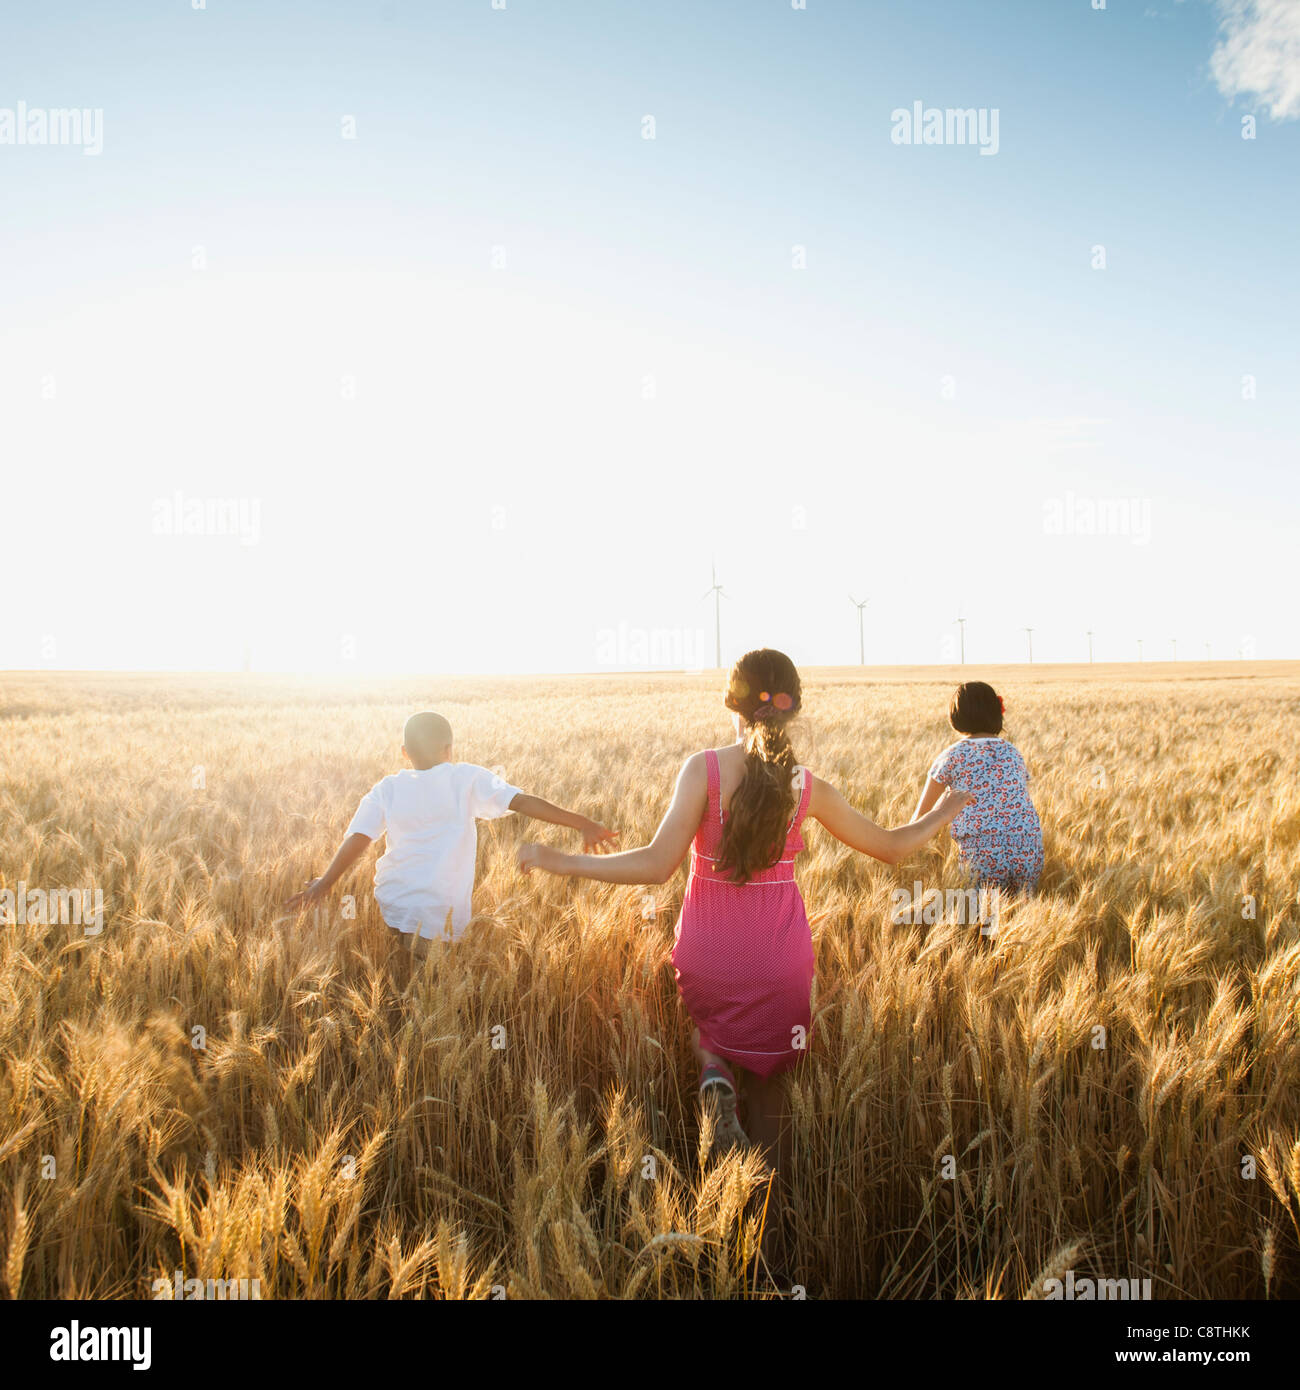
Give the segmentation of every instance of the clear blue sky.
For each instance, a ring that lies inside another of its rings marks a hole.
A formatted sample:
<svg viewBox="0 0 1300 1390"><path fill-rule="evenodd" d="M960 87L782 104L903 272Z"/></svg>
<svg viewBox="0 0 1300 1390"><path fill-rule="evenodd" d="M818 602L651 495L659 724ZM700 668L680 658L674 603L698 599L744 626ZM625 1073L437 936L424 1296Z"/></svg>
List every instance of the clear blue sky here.
<svg viewBox="0 0 1300 1390"><path fill-rule="evenodd" d="M960 612L972 660L1020 660L1031 625L1037 660L1079 660L1095 628L1098 660L1170 654L1300 656L1294 610L1300 357L1300 6L1288 2L969 0L724 0L309 3L173 2L10 7L0 20L0 107L100 109L103 150L0 143L0 401L9 570L0 662L9 667L232 667L251 654L263 669L569 670L637 662L639 632L678 640L688 664L712 664L711 560L724 583L724 658L770 643L808 664L857 660L857 620L847 595L866 596L869 661L949 660ZM999 149L894 143L892 112L915 104L998 111ZM246 534L163 534L158 516L225 499L242 504ZM1130 534L1077 534L1096 505L1132 524Z"/></svg>

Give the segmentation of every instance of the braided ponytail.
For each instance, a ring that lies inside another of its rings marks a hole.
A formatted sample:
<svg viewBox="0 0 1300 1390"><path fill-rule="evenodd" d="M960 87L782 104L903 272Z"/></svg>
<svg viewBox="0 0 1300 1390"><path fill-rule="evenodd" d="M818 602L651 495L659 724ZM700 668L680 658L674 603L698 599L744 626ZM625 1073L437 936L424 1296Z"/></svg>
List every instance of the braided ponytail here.
<svg viewBox="0 0 1300 1390"><path fill-rule="evenodd" d="M794 775L797 765L787 726L801 707L801 687L797 671L787 656L769 648L746 653L732 668L725 704L747 720L745 772L741 783L732 797L716 866L740 884L778 862L784 851L788 826L795 810Z"/></svg>

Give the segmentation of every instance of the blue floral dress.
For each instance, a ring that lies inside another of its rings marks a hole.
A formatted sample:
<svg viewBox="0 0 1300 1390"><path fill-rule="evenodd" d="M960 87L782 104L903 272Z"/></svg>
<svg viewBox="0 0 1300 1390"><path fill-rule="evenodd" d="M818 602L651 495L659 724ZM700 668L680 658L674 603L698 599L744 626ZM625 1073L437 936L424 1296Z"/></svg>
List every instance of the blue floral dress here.
<svg viewBox="0 0 1300 1390"><path fill-rule="evenodd" d="M1028 792L1029 775L1019 750L999 737L963 738L944 751L931 766L928 776L937 783L974 793L975 798L952 823L951 831L966 869L979 884L1034 888L1043 868L1042 826Z"/></svg>

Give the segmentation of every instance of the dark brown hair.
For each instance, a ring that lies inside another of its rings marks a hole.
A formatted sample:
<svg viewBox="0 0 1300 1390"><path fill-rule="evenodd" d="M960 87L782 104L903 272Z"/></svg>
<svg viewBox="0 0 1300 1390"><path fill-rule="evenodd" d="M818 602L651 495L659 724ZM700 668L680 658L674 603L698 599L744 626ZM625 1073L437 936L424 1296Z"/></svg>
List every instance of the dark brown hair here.
<svg viewBox="0 0 1300 1390"><path fill-rule="evenodd" d="M783 854L789 823L795 811L793 776L797 765L786 727L801 709L801 684L796 668L787 656L773 649L759 649L743 655L732 668L724 701L727 708L740 714L747 722L745 775L731 799L716 866L740 884L777 863Z"/></svg>
<svg viewBox="0 0 1300 1390"><path fill-rule="evenodd" d="M973 681L959 686L951 702L949 716L952 727L959 733L970 735L999 735L1003 727L1003 702L994 689L983 681Z"/></svg>

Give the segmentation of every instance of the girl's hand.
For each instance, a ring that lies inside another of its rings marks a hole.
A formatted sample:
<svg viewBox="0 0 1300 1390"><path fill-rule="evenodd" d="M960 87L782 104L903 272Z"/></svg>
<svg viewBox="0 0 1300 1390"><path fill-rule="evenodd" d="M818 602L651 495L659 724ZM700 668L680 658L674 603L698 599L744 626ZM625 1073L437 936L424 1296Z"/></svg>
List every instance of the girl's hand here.
<svg viewBox="0 0 1300 1390"><path fill-rule="evenodd" d="M560 856L551 847L533 843L525 843L520 846L517 853L517 864L520 871L526 875L536 868L548 872L559 872L558 861Z"/></svg>
<svg viewBox="0 0 1300 1390"><path fill-rule="evenodd" d="M319 877L310 881L306 888L286 900L282 905L288 908L305 908L313 905L327 896L328 889L323 886L323 878Z"/></svg>
<svg viewBox="0 0 1300 1390"><path fill-rule="evenodd" d="M976 799L974 793L949 786L936 807L943 812L949 822L954 819L968 806Z"/></svg>
<svg viewBox="0 0 1300 1390"><path fill-rule="evenodd" d="M612 831L592 820L584 818L581 830L583 837L584 853L601 853L606 848L612 848L612 842L618 840L618 832Z"/></svg>

